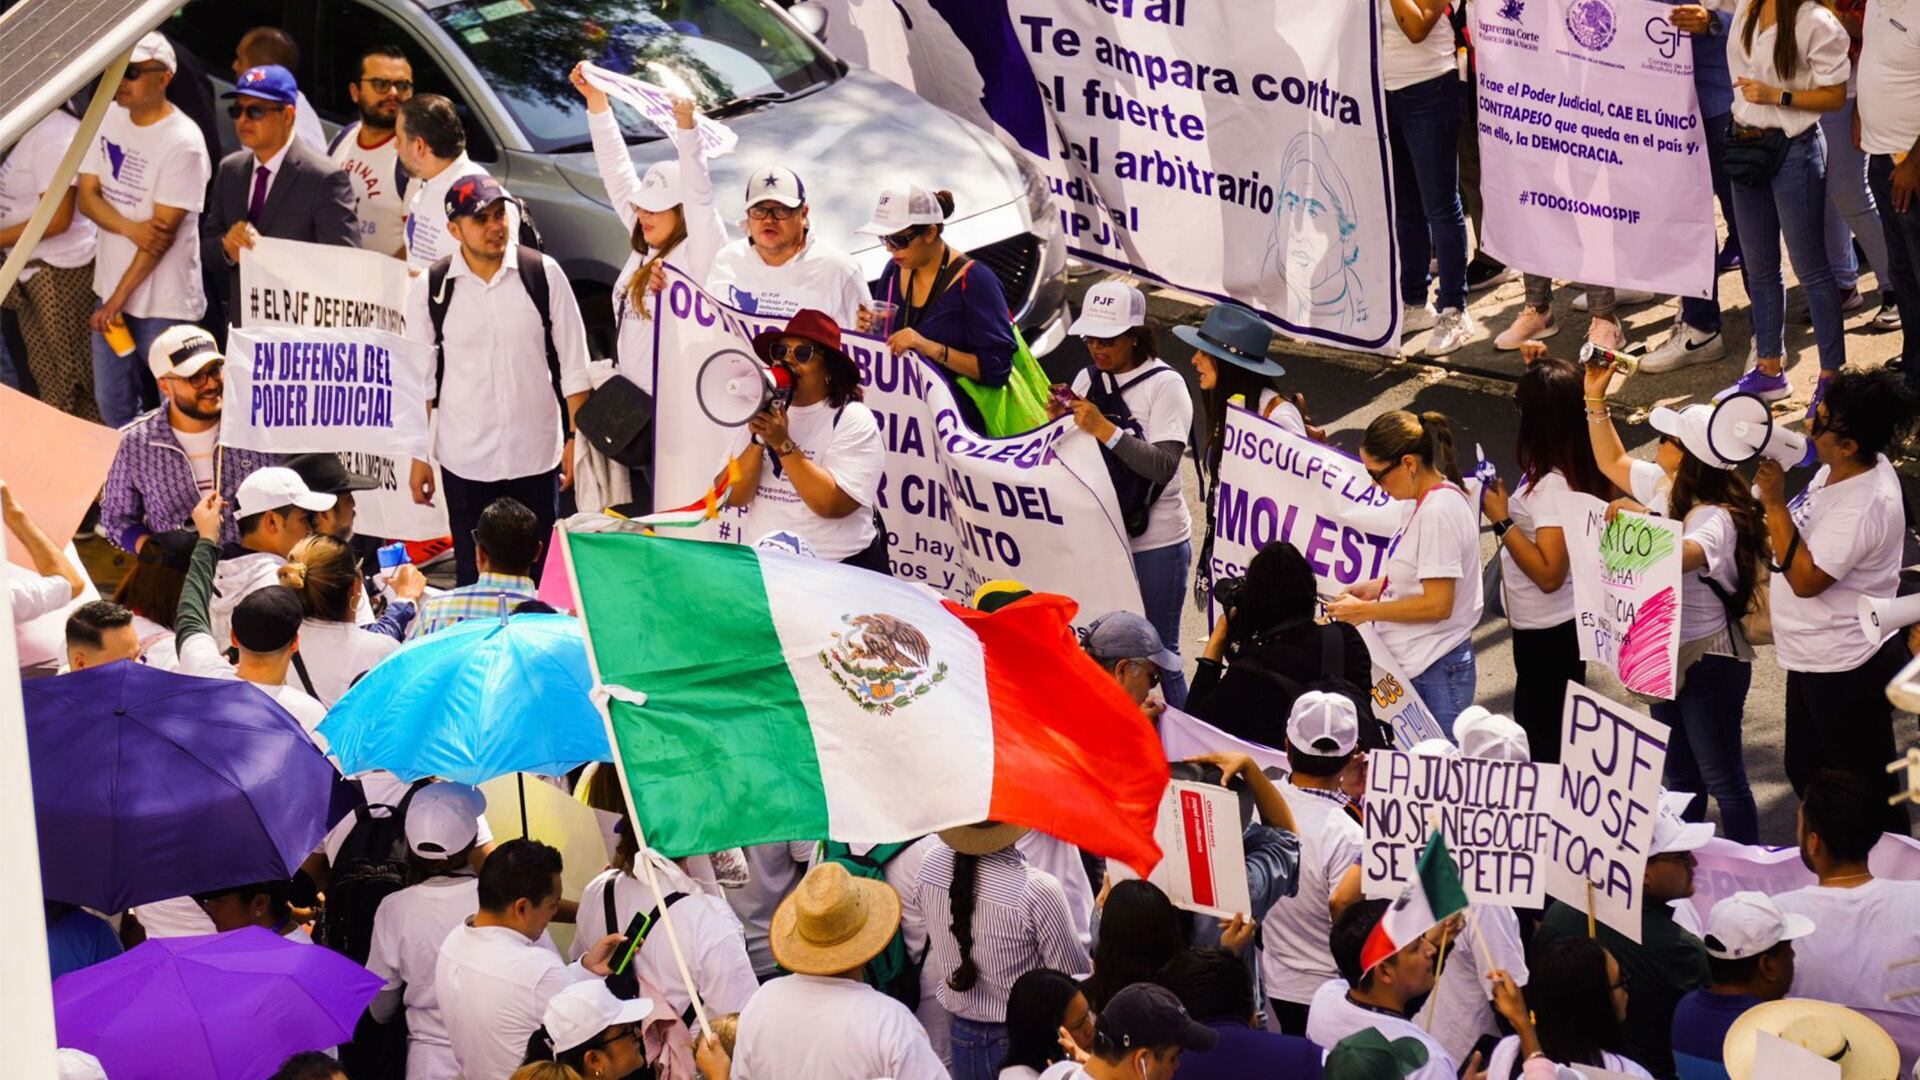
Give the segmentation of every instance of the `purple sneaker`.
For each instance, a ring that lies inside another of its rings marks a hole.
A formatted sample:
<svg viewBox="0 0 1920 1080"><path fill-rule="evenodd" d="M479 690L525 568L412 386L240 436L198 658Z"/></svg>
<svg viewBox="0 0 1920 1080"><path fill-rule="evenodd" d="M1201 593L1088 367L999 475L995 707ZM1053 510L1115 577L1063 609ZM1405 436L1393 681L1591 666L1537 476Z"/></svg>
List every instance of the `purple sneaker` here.
<svg viewBox="0 0 1920 1080"><path fill-rule="evenodd" d="M1804 426L1807 433L1807 450L1798 467L1806 467L1815 464L1816 458L1814 443L1818 407L1823 399L1828 380L1824 378L1818 380L1804 418Z"/></svg>
<svg viewBox="0 0 1920 1080"><path fill-rule="evenodd" d="M1783 372L1779 374L1768 374L1757 367L1747 370L1734 385L1715 395L1716 401L1738 393L1752 394L1768 402L1778 401L1792 395L1792 385Z"/></svg>

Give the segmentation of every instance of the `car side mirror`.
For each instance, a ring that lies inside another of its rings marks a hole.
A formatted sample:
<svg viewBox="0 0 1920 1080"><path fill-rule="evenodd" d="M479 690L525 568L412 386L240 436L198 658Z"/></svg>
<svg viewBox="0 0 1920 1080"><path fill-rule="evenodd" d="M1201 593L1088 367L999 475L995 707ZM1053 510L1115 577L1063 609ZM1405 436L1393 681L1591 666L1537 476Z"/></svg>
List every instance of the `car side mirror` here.
<svg viewBox="0 0 1920 1080"><path fill-rule="evenodd" d="M788 14L801 28L817 39L824 40L829 16L828 10L821 4L805 0L790 7Z"/></svg>

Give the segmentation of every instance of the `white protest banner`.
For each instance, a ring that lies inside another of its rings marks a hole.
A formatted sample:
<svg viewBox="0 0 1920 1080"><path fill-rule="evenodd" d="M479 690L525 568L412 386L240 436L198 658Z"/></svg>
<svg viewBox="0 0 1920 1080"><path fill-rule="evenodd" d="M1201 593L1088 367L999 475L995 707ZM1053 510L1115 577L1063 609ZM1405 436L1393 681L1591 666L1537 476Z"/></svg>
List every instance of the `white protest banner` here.
<svg viewBox="0 0 1920 1080"><path fill-rule="evenodd" d="M1364 894L1370 898L1397 898L1415 876L1415 863L1433 829L1440 829L1456 861L1470 902L1536 908L1544 904L1546 881L1544 838L1558 788L1559 770L1555 765L1473 758L1452 758L1387 750L1372 750L1363 809L1367 839L1362 861Z"/></svg>
<svg viewBox="0 0 1920 1080"><path fill-rule="evenodd" d="M1070 248L1085 259L1212 297L1245 303L1291 334L1347 348L1390 353L1398 348L1397 263L1374 4L1324 0L1224 9L1177 0L1122 0L1069 4L1048 0L904 0L889 4L831 0L827 37L843 55L851 54L945 108L1003 133L1047 169Z"/></svg>
<svg viewBox="0 0 1920 1080"><path fill-rule="evenodd" d="M874 412L888 450L876 506L886 527L894 576L923 583L963 603L985 581L1012 577L1037 590L1071 595L1079 604L1079 625L1113 610L1143 610L1134 575L1112 569L1132 565L1127 537L1097 443L1063 418L1024 435L996 440L975 436L964 428L948 385L929 363L916 355L893 356L879 339L844 332L842 345L862 373L864 404ZM703 361L722 350L749 350L753 333L785 324L728 308L671 266L655 313L656 358L656 385L662 406L656 415L656 506L677 507L700 499L724 466L741 430L717 426L700 409L694 384ZM698 536L747 543L738 516L723 515Z"/></svg>
<svg viewBox="0 0 1920 1080"><path fill-rule="evenodd" d="M1547 893L1591 915L1637 943L1641 940L1643 880L1661 795L1661 778L1667 751L1667 726L1576 683L1569 683L1565 698L1558 797L1547 825Z"/></svg>
<svg viewBox="0 0 1920 1080"><path fill-rule="evenodd" d="M402 458L428 458L430 447L425 417L432 348L386 331L371 329L275 328L232 328L227 347L226 396L220 431L221 444L264 452L291 453L320 451L375 452Z"/></svg>
<svg viewBox="0 0 1920 1080"><path fill-rule="evenodd" d="M1164 793L1155 829L1155 840L1164 855L1146 880L1161 889L1175 907L1225 919L1237 915L1251 917L1251 903L1240 822L1239 797L1229 789L1215 785L1172 780ZM1109 860L1110 873L1115 881L1135 876L1115 860Z"/></svg>
<svg viewBox="0 0 1920 1080"><path fill-rule="evenodd" d="M1599 285L1705 298L1712 290L1716 244L1710 171L1694 85L1691 40L1668 22L1672 5L1656 0L1478 0L1473 10L1485 233L1481 245L1491 256L1539 275Z"/></svg>
<svg viewBox="0 0 1920 1080"><path fill-rule="evenodd" d="M665 133L670 133L678 127L672 105L675 94L692 99L696 96L672 68L664 64L652 65L658 73L681 84L673 91L588 63L583 65L582 72L587 81L613 98L629 106ZM710 159L732 152L737 144L737 136L730 127L696 112L695 129Z"/></svg>
<svg viewBox="0 0 1920 1080"><path fill-rule="evenodd" d="M1362 624L1358 630L1369 651L1372 668L1369 692L1375 717L1391 729L1397 745L1407 749L1430 738L1447 738L1446 733L1425 703L1390 647L1371 624Z"/></svg>
<svg viewBox="0 0 1920 1080"><path fill-rule="evenodd" d="M1251 757L1264 773L1278 782L1291 774L1290 762L1282 750L1241 739L1178 709L1167 707L1156 723L1168 761L1181 761L1208 754L1224 752L1244 753Z"/></svg>
<svg viewBox="0 0 1920 1080"><path fill-rule="evenodd" d="M1576 621L1582 660L1602 662L1615 671L1629 691L1670 700L1677 692L1681 608L1682 522L1623 510L1607 521L1605 503L1592 496L1568 491L1559 496L1576 605Z"/></svg>
<svg viewBox="0 0 1920 1080"><path fill-rule="evenodd" d="M407 290L414 285L403 261L362 249L261 238L240 257L241 299L230 312L238 328L374 329L395 335L404 334ZM381 487L355 493L358 532L391 540L432 540L449 535L444 499L436 495L433 505L416 505L410 491L411 459L370 450L341 453L346 468L380 479ZM229 393L229 404L237 409L240 398Z"/></svg>
<svg viewBox="0 0 1920 1080"><path fill-rule="evenodd" d="M1717 836L1695 852L1694 891L1689 900L1703 922L1714 904L1737 891L1756 891L1772 896L1817 884L1816 876L1802 864L1798 848L1743 845ZM1884 833L1869 855L1869 870L1875 878L1894 880L1920 880L1920 842L1911 837Z"/></svg>
<svg viewBox="0 0 1920 1080"><path fill-rule="evenodd" d="M1824 1057L1801 1045L1764 1030L1754 1030L1755 1046L1750 1059L1752 1065L1751 1080L1840 1080L1845 1074L1845 1066L1840 1062Z"/></svg>

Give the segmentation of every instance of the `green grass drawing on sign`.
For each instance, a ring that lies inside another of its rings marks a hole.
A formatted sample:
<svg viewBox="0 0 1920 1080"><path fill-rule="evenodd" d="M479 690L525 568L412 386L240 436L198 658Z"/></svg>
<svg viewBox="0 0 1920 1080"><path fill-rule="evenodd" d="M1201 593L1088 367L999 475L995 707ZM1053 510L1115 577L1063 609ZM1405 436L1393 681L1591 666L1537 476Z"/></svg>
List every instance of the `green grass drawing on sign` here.
<svg viewBox="0 0 1920 1080"><path fill-rule="evenodd" d="M1671 555L1674 549L1675 539L1674 534L1637 517L1622 513L1615 516L1604 529L1600 543L1600 549L1606 572L1610 575L1642 572Z"/></svg>

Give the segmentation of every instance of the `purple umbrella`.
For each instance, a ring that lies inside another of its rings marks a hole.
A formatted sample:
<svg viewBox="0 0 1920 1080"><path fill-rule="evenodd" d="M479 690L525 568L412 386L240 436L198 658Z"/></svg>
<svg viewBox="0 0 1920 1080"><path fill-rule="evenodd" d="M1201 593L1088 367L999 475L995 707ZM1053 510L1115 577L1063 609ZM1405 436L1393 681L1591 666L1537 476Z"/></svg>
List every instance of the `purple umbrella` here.
<svg viewBox="0 0 1920 1080"><path fill-rule="evenodd" d="M110 912L147 902L251 882L288 878L323 836L335 770L293 717L257 687L245 682L178 675L129 661L26 683L22 686L44 895Z"/></svg>
<svg viewBox="0 0 1920 1080"><path fill-rule="evenodd" d="M358 1017L384 984L379 977L328 948L289 940L258 926L222 934L149 940L119 957L71 973L55 981L53 989L58 1044L94 1053L113 1080L261 1080L294 1053L329 1048L350 1040Z"/></svg>

